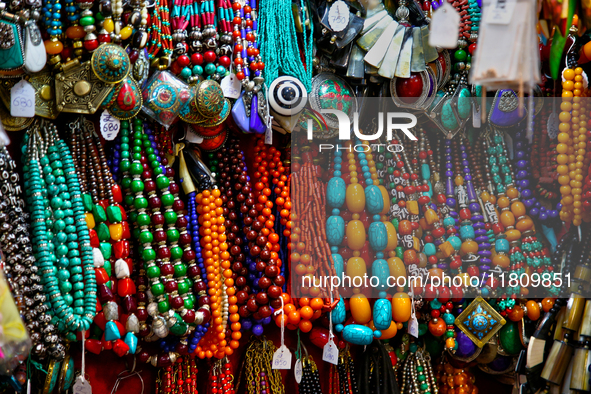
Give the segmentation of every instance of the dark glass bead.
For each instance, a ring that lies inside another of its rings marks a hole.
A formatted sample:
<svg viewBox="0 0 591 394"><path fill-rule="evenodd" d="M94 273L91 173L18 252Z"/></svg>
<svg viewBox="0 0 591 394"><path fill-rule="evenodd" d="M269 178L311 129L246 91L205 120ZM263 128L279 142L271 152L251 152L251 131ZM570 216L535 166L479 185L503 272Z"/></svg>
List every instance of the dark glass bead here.
<svg viewBox="0 0 591 394"><path fill-rule="evenodd" d="M137 309L137 302L135 298L130 296L128 296L124 298L123 303L123 309L124 313L129 315L130 314L134 313Z"/></svg>
<svg viewBox="0 0 591 394"><path fill-rule="evenodd" d="M173 268L172 264L166 263L164 264L162 264L160 268L162 277L163 276L172 275L174 272L174 266ZM170 253L168 250L168 248L161 248L160 250L165 249L168 251L168 255L170 258Z"/></svg>

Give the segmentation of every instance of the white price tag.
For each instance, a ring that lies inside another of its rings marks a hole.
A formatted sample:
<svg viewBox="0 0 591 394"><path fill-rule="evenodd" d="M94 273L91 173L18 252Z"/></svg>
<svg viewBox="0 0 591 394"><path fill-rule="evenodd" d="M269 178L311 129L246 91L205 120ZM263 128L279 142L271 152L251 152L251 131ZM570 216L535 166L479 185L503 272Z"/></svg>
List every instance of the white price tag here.
<svg viewBox="0 0 591 394"><path fill-rule="evenodd" d="M90 384L88 380L84 379L81 375L79 376L78 376L75 383L74 382L73 390L73 394L92 394L92 389Z"/></svg>
<svg viewBox="0 0 591 394"><path fill-rule="evenodd" d="M515 7L517 0L493 0L485 9L485 14L487 17L487 22L491 24L501 24L506 25L510 23Z"/></svg>
<svg viewBox="0 0 591 394"><path fill-rule="evenodd" d="M31 84L25 80L20 80L11 90L10 114L14 117L26 117L30 118L35 116L35 91Z"/></svg>
<svg viewBox="0 0 591 394"><path fill-rule="evenodd" d="M106 110L104 110L100 117L100 130L101 134L105 140L110 141L114 140L118 134L120 129L120 120L111 116L111 114Z"/></svg>
<svg viewBox="0 0 591 394"><path fill-rule="evenodd" d="M442 6L440 7L433 13L430 27L429 40L429 45L433 47L438 47L450 49L456 48L457 44L461 17L456 9L446 1L444 1Z"/></svg>
<svg viewBox="0 0 591 394"><path fill-rule="evenodd" d="M267 128L265 134L265 144L270 145L272 145L273 138L273 130L272 126L273 118L272 116L269 116L267 120Z"/></svg>
<svg viewBox="0 0 591 394"><path fill-rule="evenodd" d="M230 73L230 74L223 78L221 82L221 87L225 97L235 99L239 97L241 92L241 84L239 80L234 73Z"/></svg>
<svg viewBox="0 0 591 394"><path fill-rule="evenodd" d="M335 365L338 365L339 353L338 349L332 338L331 337L325 346L324 345L323 352L323 358L322 356L323 361L325 361Z"/></svg>
<svg viewBox="0 0 591 394"><path fill-rule="evenodd" d="M339 32L344 30L348 26L350 17L349 8L347 4L343 0L338 0L332 4L329 10L328 15L328 22L331 28L335 32Z"/></svg>
<svg viewBox="0 0 591 394"><path fill-rule="evenodd" d="M272 365L272 369L291 369L291 359L292 355L288 348L284 344L278 349L276 350L273 356Z"/></svg>
<svg viewBox="0 0 591 394"><path fill-rule="evenodd" d="M420 337L419 336L419 325L416 316L414 312L412 312L411 317L408 324L408 333L416 338Z"/></svg>
<svg viewBox="0 0 591 394"><path fill-rule="evenodd" d="M301 359L297 359L299 360L296 360L294 370L295 379L298 384L300 384L303 375L302 364Z"/></svg>

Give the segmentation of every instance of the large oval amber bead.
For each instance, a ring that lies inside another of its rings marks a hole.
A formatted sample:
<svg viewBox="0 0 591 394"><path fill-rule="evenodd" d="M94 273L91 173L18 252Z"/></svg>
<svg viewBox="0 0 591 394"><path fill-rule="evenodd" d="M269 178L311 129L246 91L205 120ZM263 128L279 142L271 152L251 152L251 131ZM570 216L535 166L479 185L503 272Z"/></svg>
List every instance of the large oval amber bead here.
<svg viewBox="0 0 591 394"><path fill-rule="evenodd" d="M519 231L524 232L528 230L532 229L532 228L534 224L532 220L528 217L525 218L520 220L519 220L515 226Z"/></svg>
<svg viewBox="0 0 591 394"><path fill-rule="evenodd" d="M390 208L390 198L386 189L384 186L381 185L377 187L379 188L383 198L384 206L383 210L381 212L382 216L388 213Z"/></svg>
<svg viewBox="0 0 591 394"><path fill-rule="evenodd" d="M525 215L526 214L526 210L525 205L521 202L518 201L511 204L511 212L518 218Z"/></svg>
<svg viewBox="0 0 591 394"><path fill-rule="evenodd" d="M462 243L460 250L460 252L462 256L468 253L476 254L478 251L478 245L475 241L469 240L467 240Z"/></svg>
<svg viewBox="0 0 591 394"><path fill-rule="evenodd" d="M501 213L500 220L503 225L503 226L507 227L516 225L515 224L515 218L514 214L510 211L505 211Z"/></svg>
<svg viewBox="0 0 591 394"><path fill-rule="evenodd" d="M501 254L496 254L492 259L492 263L494 266L498 266L504 269L508 268L510 264L510 259L507 255Z"/></svg>
<svg viewBox="0 0 591 394"><path fill-rule="evenodd" d="M66 31L66 36L70 39L74 40L78 40L84 38L86 34L83 27L79 26L75 25L77 26L70 26Z"/></svg>
<svg viewBox="0 0 591 394"><path fill-rule="evenodd" d="M369 302L365 295L361 294L355 294L350 300L350 308L352 316L355 322L359 324L365 324L370 321L372 316L371 309Z"/></svg>
<svg viewBox="0 0 591 394"><path fill-rule="evenodd" d="M354 278L358 276L364 278L362 277L367 273L367 269L366 264L363 258L359 257L351 257L347 262L346 268L346 272L347 276L351 277L352 283ZM358 283L360 281L355 281Z"/></svg>
<svg viewBox="0 0 591 394"><path fill-rule="evenodd" d="M392 311L393 319L397 322L403 323L409 321L411 314L411 300L407 294L403 292L398 292L400 293L396 293L392 299Z"/></svg>
<svg viewBox="0 0 591 394"><path fill-rule="evenodd" d="M350 249L355 250L360 250L364 246L366 239L366 235L365 228L362 221L358 220L351 220L348 224L346 230L347 240L347 244Z"/></svg>
<svg viewBox="0 0 591 394"><path fill-rule="evenodd" d="M391 321L389 328L385 330L381 330L382 335L381 335L379 339L381 340L390 339L394 337L397 333L397 324L395 321ZM374 331L376 330L376 328L373 321L374 320L370 321L368 325L371 330Z"/></svg>
<svg viewBox="0 0 591 394"><path fill-rule="evenodd" d="M402 276L406 277L406 268L403 261L400 258L396 257L392 257L387 260L387 261L389 269L390 275L391 276L395 278Z"/></svg>
<svg viewBox="0 0 591 394"><path fill-rule="evenodd" d="M346 202L348 210L353 213L361 213L365 206L365 193L363 188L360 184L356 183L357 184L351 184L347 187L346 196Z"/></svg>
<svg viewBox="0 0 591 394"><path fill-rule="evenodd" d="M540 315L540 308L537 302L529 300L526 304L527 311L527 315L530 320L535 321L539 319Z"/></svg>
<svg viewBox="0 0 591 394"><path fill-rule="evenodd" d="M398 239L395 227L394 226L391 222L384 222L387 232L387 239L388 237L387 245L385 249L386 252L394 250L397 247Z"/></svg>
<svg viewBox="0 0 591 394"><path fill-rule="evenodd" d="M51 55L55 55L61 53L63 50L63 45L60 41L56 41L48 40L44 42L44 44L47 54Z"/></svg>
<svg viewBox="0 0 591 394"><path fill-rule="evenodd" d="M506 238L509 242L515 241L521 238L521 233L519 230L513 229L505 232Z"/></svg>

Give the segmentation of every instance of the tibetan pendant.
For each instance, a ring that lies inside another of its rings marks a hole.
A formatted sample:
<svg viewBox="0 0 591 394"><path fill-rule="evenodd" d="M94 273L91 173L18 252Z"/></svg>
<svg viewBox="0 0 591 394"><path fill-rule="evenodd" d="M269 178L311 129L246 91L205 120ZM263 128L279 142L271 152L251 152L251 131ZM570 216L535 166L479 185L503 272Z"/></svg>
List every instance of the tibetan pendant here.
<svg viewBox="0 0 591 394"><path fill-rule="evenodd" d="M107 84L96 77L92 70L90 62L80 63L76 60L66 63L63 67L64 71L55 77L55 90L57 110L63 112L85 114L94 114L114 87L114 85Z"/></svg>
<svg viewBox="0 0 591 394"><path fill-rule="evenodd" d="M481 297L478 297L456 318L455 323L478 347L482 348L489 340L493 336L505 325L506 320Z"/></svg>

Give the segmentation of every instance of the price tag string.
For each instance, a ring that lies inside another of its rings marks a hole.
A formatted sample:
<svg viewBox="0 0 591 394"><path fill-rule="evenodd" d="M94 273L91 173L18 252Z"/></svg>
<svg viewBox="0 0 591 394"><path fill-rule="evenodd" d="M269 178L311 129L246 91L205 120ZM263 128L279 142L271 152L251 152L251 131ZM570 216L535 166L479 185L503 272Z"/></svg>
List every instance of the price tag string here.
<svg viewBox="0 0 591 394"><path fill-rule="evenodd" d="M329 314L329 342L334 339L333 328L333 323L332 318L333 310L331 310ZM333 303L333 295L331 291L331 298L330 296L331 304L332 305Z"/></svg>
<svg viewBox="0 0 591 394"><path fill-rule="evenodd" d="M291 369L291 358L292 356L290 350L285 346L284 341L285 320L284 303L283 298L280 297L281 303L281 341L281 346L274 352L272 362L272 369Z"/></svg>

